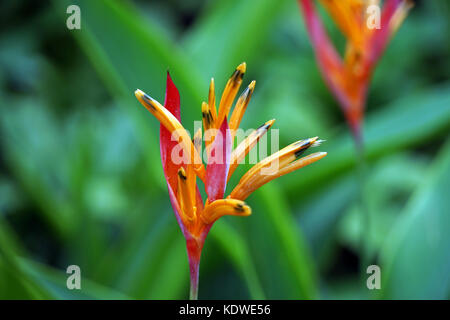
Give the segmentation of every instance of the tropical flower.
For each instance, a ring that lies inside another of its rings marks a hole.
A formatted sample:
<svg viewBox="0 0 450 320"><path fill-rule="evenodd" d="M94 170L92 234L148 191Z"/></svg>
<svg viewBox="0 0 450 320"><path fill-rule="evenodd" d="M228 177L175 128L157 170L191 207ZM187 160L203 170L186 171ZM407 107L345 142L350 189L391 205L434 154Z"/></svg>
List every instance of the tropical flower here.
<svg viewBox="0 0 450 320"><path fill-rule="evenodd" d="M324 157L326 152L318 152L302 157L303 153L310 147L319 145L321 141L316 137L298 141L269 156L252 167L243 177L227 197L224 196L227 182L239 164L273 124L274 120L268 121L252 132L232 151L232 143L236 130L239 126L255 87L255 81L251 82L238 98L228 123L228 117L231 107L242 82L247 65L243 62L236 69L227 83L220 100L217 113L215 98L214 79L211 79L208 102L202 102L202 116L205 133L206 161L206 168L202 161L201 152L203 139L201 127L195 134L192 140L180 121L180 95L168 72L164 106L139 89L135 91L136 98L160 121L160 149L163 168L168 187L170 199L175 215L186 241L190 270L191 290L190 295L191 299L197 299L200 255L207 235L214 222L222 216L226 215L247 216L251 214L251 208L243 201L255 190L270 181L314 162ZM197 177L204 182L207 198L204 203L197 184ZM183 161L178 160L181 151ZM268 174L268 168L276 168Z"/></svg>
<svg viewBox="0 0 450 320"><path fill-rule="evenodd" d="M385 0L382 10L376 10L379 6L380 0L318 0L328 12L347 40L345 53L342 59L328 37L315 8L314 0L298 0L302 10L307 28L314 48L319 67L327 85L333 93L346 117L348 123L357 141L361 138L360 134L361 124L365 107L368 87L372 73L389 40L401 24L412 5L412 1L402 0Z"/></svg>

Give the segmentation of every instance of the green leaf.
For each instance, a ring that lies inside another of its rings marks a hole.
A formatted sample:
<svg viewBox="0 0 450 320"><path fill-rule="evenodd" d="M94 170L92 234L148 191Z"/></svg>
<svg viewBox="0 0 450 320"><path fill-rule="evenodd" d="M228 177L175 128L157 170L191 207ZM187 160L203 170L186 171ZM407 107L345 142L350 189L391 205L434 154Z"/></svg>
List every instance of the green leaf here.
<svg viewBox="0 0 450 320"><path fill-rule="evenodd" d="M134 98L134 89L140 88L162 103L164 96L166 71L170 70L175 82L182 94L182 104L186 110L197 110L199 115L202 96L198 94L200 85L207 85L189 61L173 43L163 35L156 26L144 18L138 10L126 2L108 1L92 1L80 0L79 4L82 14L82 32L74 33L99 73L113 91L119 90L121 95ZM70 1L58 1L57 5L62 6L70 4ZM152 127L157 128L156 123Z"/></svg>
<svg viewBox="0 0 450 320"><path fill-rule="evenodd" d="M252 299L260 300L266 298L258 278L254 262L249 252L249 249L243 237L232 227L224 221L218 221L211 230L210 237L211 237L222 246L223 250L228 254L236 268L240 273L246 282L248 287L249 292Z"/></svg>
<svg viewBox="0 0 450 320"><path fill-rule="evenodd" d="M20 245L13 232L4 220L0 219L0 279L6 278L0 290L0 296L10 299L16 298L19 299L126 299L126 296L109 288L105 287L87 279L81 273L81 290L69 290L66 285L68 275L62 272L36 262L24 257L28 256ZM8 292L1 292L5 289Z"/></svg>
<svg viewBox="0 0 450 320"><path fill-rule="evenodd" d="M204 12L200 21L186 37L183 45L200 67L205 76L214 78L224 85L231 72L240 62L253 60L257 54L258 50L265 41L272 25L276 22L275 18L286 2L278 0L249 0L245 1L235 0L223 0L216 2Z"/></svg>
<svg viewBox="0 0 450 320"><path fill-rule="evenodd" d="M66 282L69 275L63 272L27 259L20 259L20 266L39 286L52 294L54 298L59 299L128 299L128 297L120 292L96 283L83 276L83 270L81 270L81 289L68 290Z"/></svg>
<svg viewBox="0 0 450 320"><path fill-rule="evenodd" d="M21 267L16 255L19 254L23 255L24 251L14 233L4 219L0 217L0 279L2 284L0 287L0 297L7 299L50 299L54 296L48 291L43 288Z"/></svg>
<svg viewBox="0 0 450 320"><path fill-rule="evenodd" d="M249 199L253 212L252 218L256 218L248 228L257 229L258 237L254 236L258 241L253 244L253 251L259 255L259 262L267 264L266 270L260 266L261 272L265 272L263 281L267 287L271 282L274 290L265 289L269 298L281 299L314 299L318 297L317 278L313 261L303 235L297 224L284 196L277 187L275 182L271 182L257 191ZM276 278L276 287L273 283ZM256 202L252 202L253 196ZM276 263L277 268L272 267Z"/></svg>
<svg viewBox="0 0 450 320"><path fill-rule="evenodd" d="M449 229L450 223L448 190L450 190L450 139L444 147L428 173L424 176L422 184L409 202L403 213L398 219L385 242L381 253L382 269L382 283L383 297L391 299L447 299L450 292L450 236Z"/></svg>
<svg viewBox="0 0 450 320"><path fill-rule="evenodd" d="M0 132L5 139L5 158L7 165L21 186L40 209L40 213L53 229L54 233L62 239L70 237L79 222L79 217L76 213L76 205L70 202L70 191L68 187L69 178L67 173L68 159L67 142L65 133L51 114L45 111L43 106L38 102L30 100L10 100L1 102L2 106L15 102L16 108L1 108ZM40 132L39 140L36 136L36 132Z"/></svg>
<svg viewBox="0 0 450 320"><path fill-rule="evenodd" d="M304 233L313 252L319 261L329 256L323 252L327 244L334 235L337 223L345 211L345 209L351 202L357 192L357 179L350 175L345 175L343 178L331 184L327 185L325 189L312 195L310 199L305 203L300 203L298 207L295 211L300 226Z"/></svg>
<svg viewBox="0 0 450 320"><path fill-rule="evenodd" d="M118 253L120 260L114 268L112 275L116 279L111 279L116 286L133 297L143 299L175 299L183 297L181 289L187 286L189 280L187 258L184 240L172 212L169 208L152 217L148 217L148 221L139 229L129 230L129 232L138 233L137 237L130 234L131 240L124 241L124 251ZM109 260L111 264L117 259L117 255L113 255Z"/></svg>
<svg viewBox="0 0 450 320"><path fill-rule="evenodd" d="M423 173L428 165L426 161L415 154L410 154L406 153L396 153L382 158L372 165L366 176L365 187L366 192L365 199L369 217L370 225L370 230L363 230L361 216L363 213L358 205L357 192L358 183L355 180L353 186L354 191L347 200L351 205L340 214L346 214L338 225L339 233L338 238L340 243L344 243L355 250L359 248L361 236L361 232L363 232L366 240L366 249L369 256L375 257L403 208L406 201L417 187L423 183ZM334 202L328 202L330 205Z"/></svg>

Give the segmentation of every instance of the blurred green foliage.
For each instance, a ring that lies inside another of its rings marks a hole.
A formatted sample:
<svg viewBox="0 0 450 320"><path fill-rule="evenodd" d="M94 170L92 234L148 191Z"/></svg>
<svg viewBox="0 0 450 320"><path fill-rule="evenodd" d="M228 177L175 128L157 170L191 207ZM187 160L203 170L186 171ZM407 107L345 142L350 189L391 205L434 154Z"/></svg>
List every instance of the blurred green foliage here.
<svg viewBox="0 0 450 320"><path fill-rule="evenodd" d="M224 217L214 226L204 248L200 276L200 299L281 299L406 298L449 299L450 287L450 202L448 195L450 176L450 27L450 7L447 1L419 1L395 37L377 69L370 91L365 126L368 173L365 198L370 212L371 231L363 236L368 238L371 262L382 266L382 292L369 291L358 274L358 241L361 231L353 145L343 118L321 77L295 0L143 1L52 1L37 2L3 1L0 7L0 208L0 297L8 299L166 299L188 298L188 270L184 240L174 218L160 164L157 121L134 99L133 91L138 87L163 102L166 70L169 69L181 93L183 121L187 124L200 119L200 102L206 99L209 78L214 76L219 93L235 66L246 60L248 69L244 82L257 81L256 90L241 127L254 128L270 118L277 118L274 128L280 129L280 145L315 135L327 140L319 149L329 152L327 158L269 184L247 199L254 212L249 218ZM65 23L67 5L79 4L82 16L82 30L67 30ZM74 263L82 269L82 290L67 290L65 269ZM333 40L342 43L342 36L328 23ZM234 176L239 177L249 166L242 166Z"/></svg>

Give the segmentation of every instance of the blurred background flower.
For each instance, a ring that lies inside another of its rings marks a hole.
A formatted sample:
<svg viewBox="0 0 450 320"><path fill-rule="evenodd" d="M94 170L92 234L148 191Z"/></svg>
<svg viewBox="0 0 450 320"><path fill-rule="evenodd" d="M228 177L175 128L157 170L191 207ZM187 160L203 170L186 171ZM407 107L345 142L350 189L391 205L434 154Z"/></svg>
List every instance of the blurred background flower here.
<svg viewBox="0 0 450 320"><path fill-rule="evenodd" d="M183 123L194 123L202 101L206 101L210 76L216 77L216 88L223 88L231 70L243 60L252 66L246 76L259 82L240 127L249 129L275 115L280 132L280 145L287 145L297 137L316 135L327 140L328 156L315 166L305 167L301 175L287 175L261 188L247 201L254 213L247 219L222 218L212 229L203 254L200 298L273 298L284 299L311 298L449 298L450 233L450 206L447 194L450 187L450 81L449 4L445 1L415 1L415 6L388 47L374 74L365 122L365 147L370 168L368 203L375 227L369 240L372 262L381 266L382 290L369 291L358 275L358 246L359 227L354 149L344 119L322 80L296 1L285 0L153 1L56 1L22 2L9 0L0 4L0 251L0 298L105 298L187 298L189 282L184 240L173 218L159 157L157 125L132 95L136 87L153 94L154 98L163 102L165 71L169 68L182 97ZM73 263L81 267L82 290L67 290L65 269ZM81 10L81 30L66 29L66 7L77 3ZM341 53L346 41L327 17L324 25ZM229 183L230 191L249 166L239 166Z"/></svg>
<svg viewBox="0 0 450 320"><path fill-rule="evenodd" d="M388 43L403 21L412 5L412 1L404 0L366 1L356 0L327 0L323 1L305 0L299 0L298 2L303 14L307 30L309 34L320 70L329 89L333 94L346 118L357 144L361 148L363 143L361 135L363 117L371 76L376 65ZM346 39L344 57L340 56L334 45L330 40L315 6L320 1Z"/></svg>

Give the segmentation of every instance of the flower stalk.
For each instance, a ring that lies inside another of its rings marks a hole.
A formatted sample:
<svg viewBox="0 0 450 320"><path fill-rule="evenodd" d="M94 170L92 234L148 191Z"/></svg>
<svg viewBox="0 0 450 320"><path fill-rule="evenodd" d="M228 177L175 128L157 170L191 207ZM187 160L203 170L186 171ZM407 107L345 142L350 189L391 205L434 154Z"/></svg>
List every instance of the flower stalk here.
<svg viewBox="0 0 450 320"><path fill-rule="evenodd" d="M199 243L195 238L191 238L186 240L186 245L188 254L188 258L190 273L190 300L198 300L199 271L201 254L203 243Z"/></svg>

